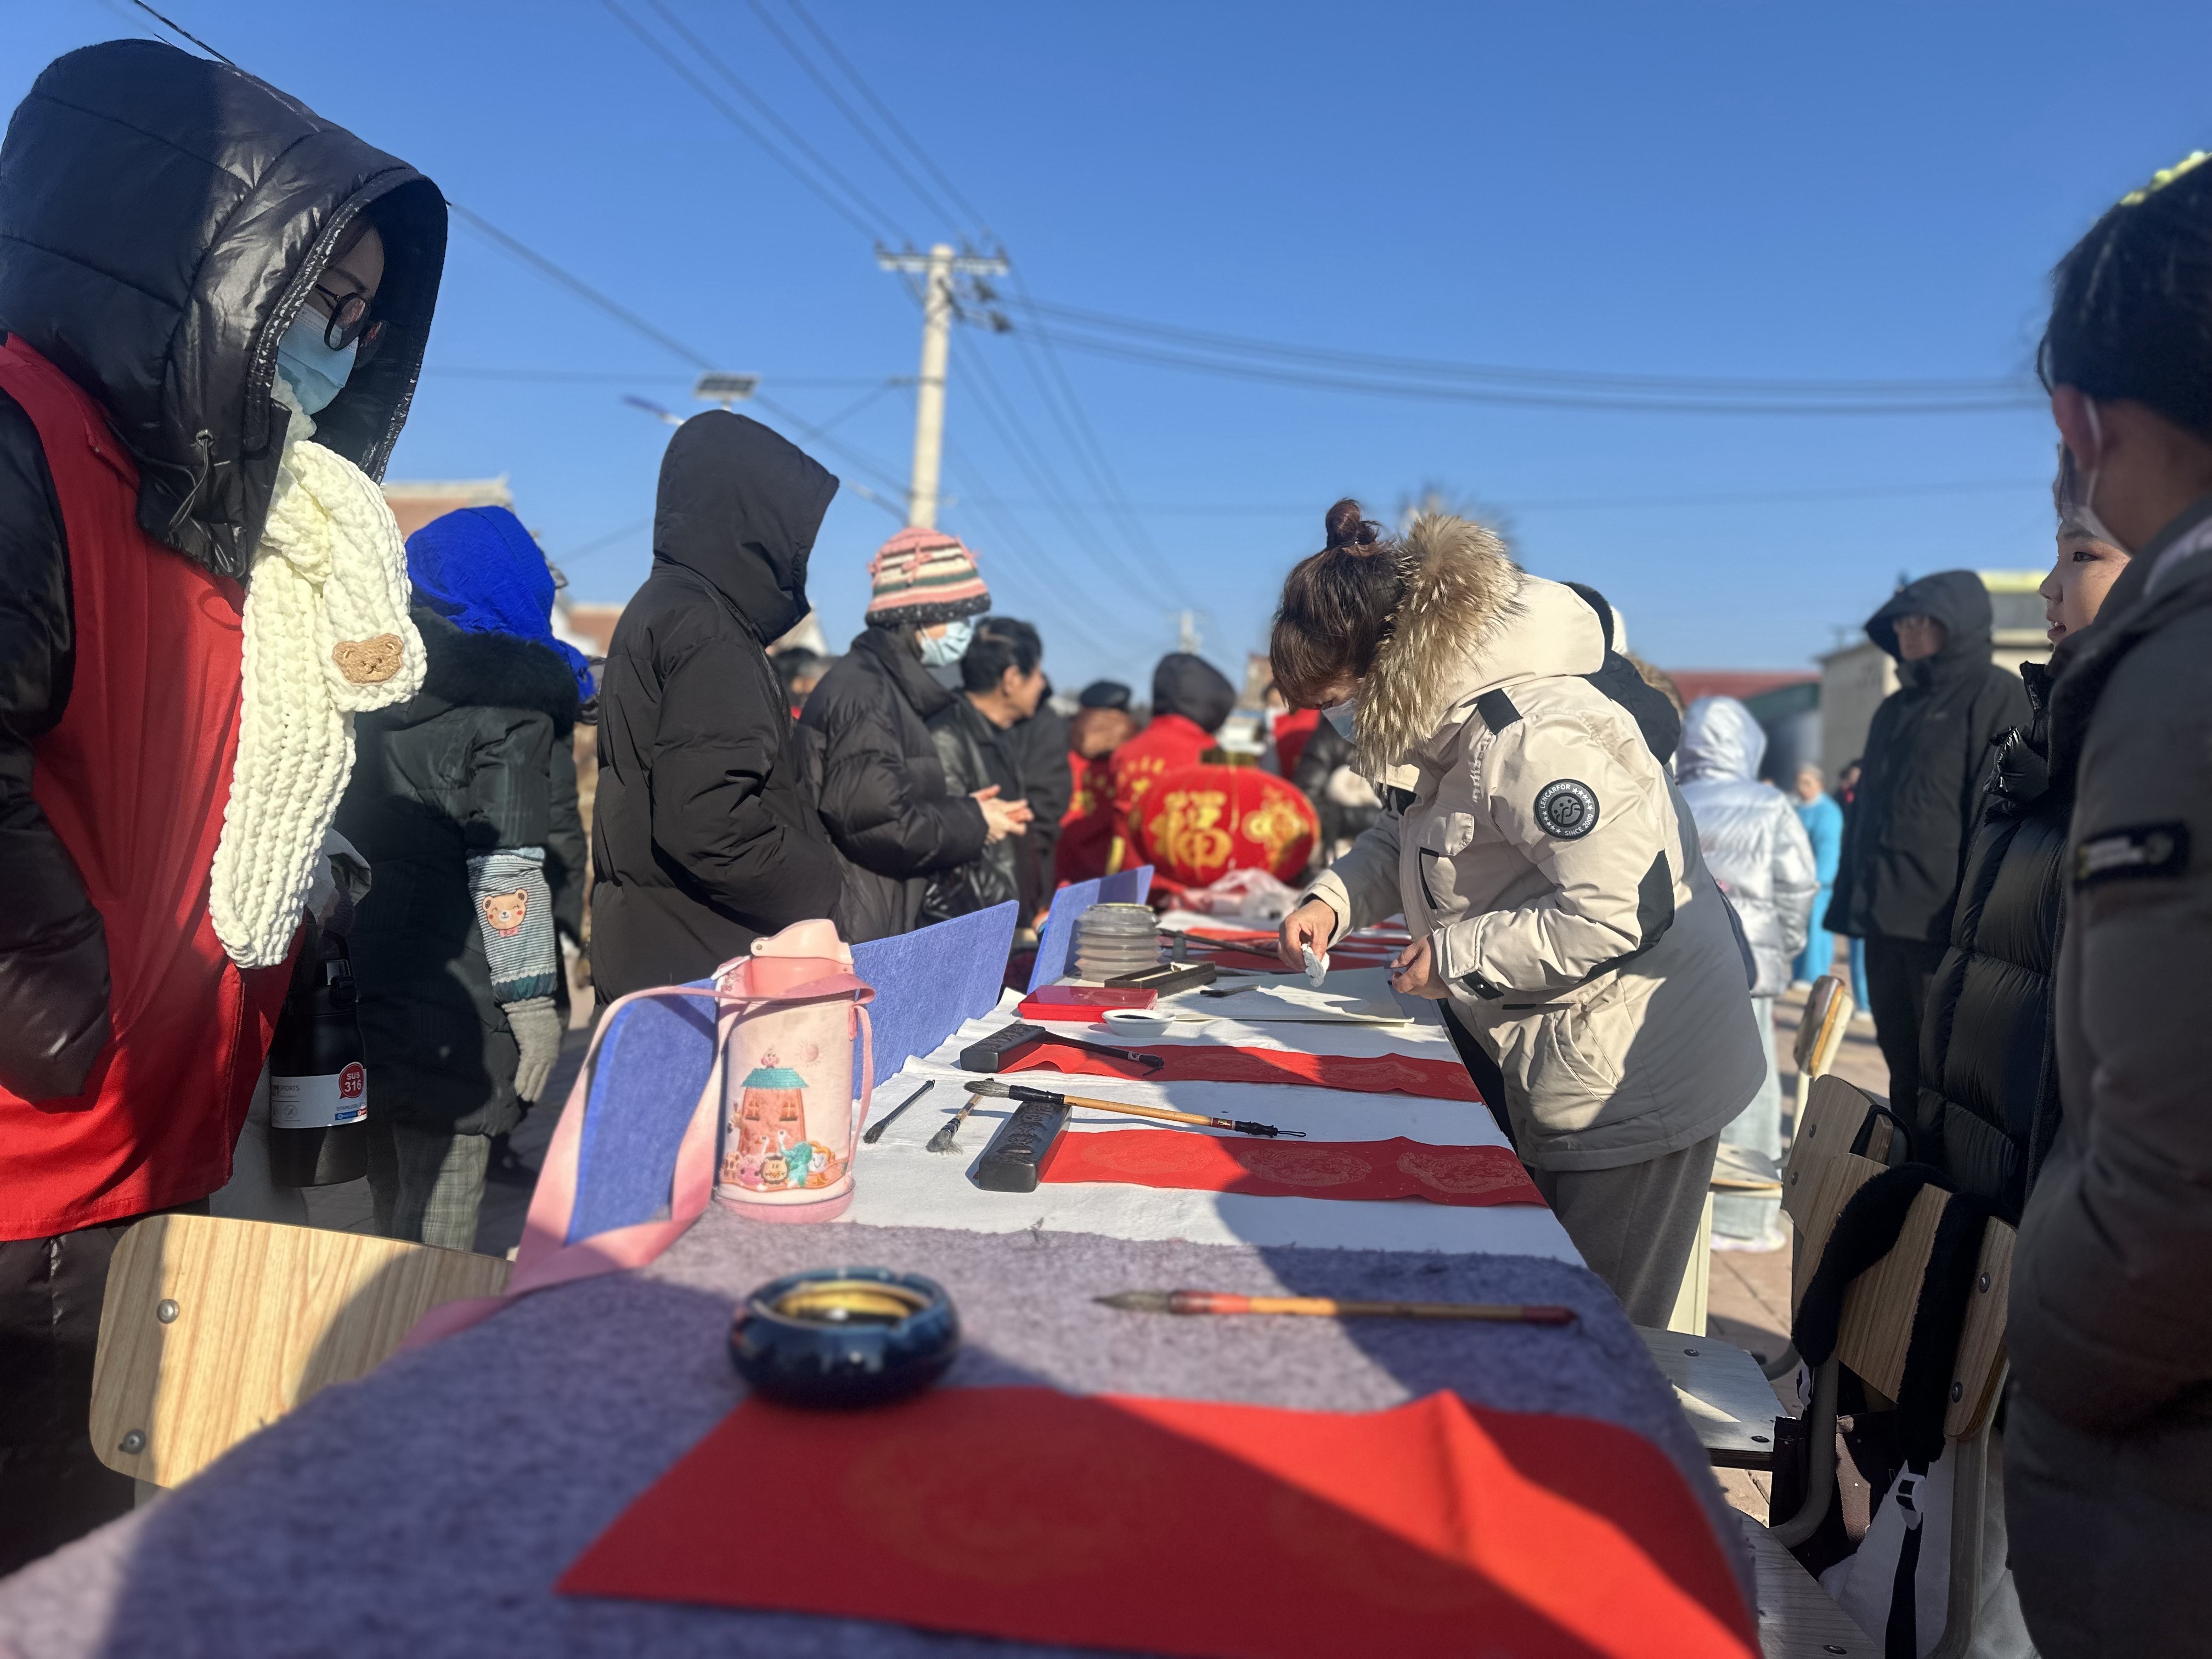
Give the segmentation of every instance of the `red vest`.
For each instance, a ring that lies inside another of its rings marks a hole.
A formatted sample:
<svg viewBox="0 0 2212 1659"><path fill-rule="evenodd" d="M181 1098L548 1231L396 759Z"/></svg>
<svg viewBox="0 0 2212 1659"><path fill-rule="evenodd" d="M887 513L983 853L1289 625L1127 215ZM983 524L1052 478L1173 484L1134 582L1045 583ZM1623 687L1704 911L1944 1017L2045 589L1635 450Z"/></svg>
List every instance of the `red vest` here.
<svg viewBox="0 0 2212 1659"><path fill-rule="evenodd" d="M1055 879L1060 884L1079 882L1105 875L1113 827L1113 785L1109 755L1088 759L1072 749L1068 757L1073 785L1070 804L1061 820L1054 852Z"/></svg>
<svg viewBox="0 0 2212 1659"><path fill-rule="evenodd" d="M78 1097L27 1103L0 1087L0 1239L42 1237L201 1199L222 1186L287 985L283 967L240 975L217 939L209 913L210 870L222 827L239 733L242 642L241 590L155 541L137 525L137 469L93 399L18 338L0 344L0 385L36 426L60 506L69 556L75 638L73 686L60 724L34 743L33 797L75 863L106 932L112 1033Z"/></svg>

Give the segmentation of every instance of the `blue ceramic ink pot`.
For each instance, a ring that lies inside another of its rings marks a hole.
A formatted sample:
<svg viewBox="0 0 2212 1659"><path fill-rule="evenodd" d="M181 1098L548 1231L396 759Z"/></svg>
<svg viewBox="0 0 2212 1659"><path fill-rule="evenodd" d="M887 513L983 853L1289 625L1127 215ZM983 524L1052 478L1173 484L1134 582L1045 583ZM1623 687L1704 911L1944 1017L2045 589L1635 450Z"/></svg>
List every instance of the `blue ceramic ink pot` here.
<svg viewBox="0 0 2212 1659"><path fill-rule="evenodd" d="M842 1267L811 1270L781 1278L750 1293L735 1316L729 1340L733 1364L752 1389L780 1402L806 1407L854 1407L883 1403L918 1393L939 1381L957 1356L961 1336L956 1310L944 1289L930 1279L876 1267Z"/></svg>

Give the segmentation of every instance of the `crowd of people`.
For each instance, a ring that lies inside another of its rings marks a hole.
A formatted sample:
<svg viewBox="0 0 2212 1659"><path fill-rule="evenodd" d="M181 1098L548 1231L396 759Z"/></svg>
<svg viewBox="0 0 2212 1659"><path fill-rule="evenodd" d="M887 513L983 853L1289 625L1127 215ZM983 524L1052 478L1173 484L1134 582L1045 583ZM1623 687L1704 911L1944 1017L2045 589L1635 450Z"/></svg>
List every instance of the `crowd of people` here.
<svg viewBox="0 0 2212 1659"><path fill-rule="evenodd" d="M1773 1009L1790 986L1842 969L1872 1018L1911 1158L2018 1227L2004 1485L2020 1602L2045 1655L2203 1651L2212 1613L2192 1563L2212 1540L2212 1157L2197 975L2212 927L2212 167L2194 156L2110 210L2060 265L2039 361L2060 434L2049 663L1995 667L1988 592L1967 570L1904 585L1866 623L1899 676L1850 766L1767 781L1759 722L1727 697L1692 702L1626 652L1620 617L1600 592L1526 572L1493 530L1437 513L1390 532L1343 501L1282 589L1263 718L1231 735L1240 688L1192 653L1159 661L1146 702L1112 680L1055 700L1038 629L996 612L976 556L951 533L914 526L874 552L863 628L836 659L782 645L810 613L808 567L837 478L767 426L716 410L674 433L659 474L652 568L596 664L554 631L555 572L512 513L470 508L402 538L374 482L405 417L438 295L447 208L429 180L232 68L135 40L75 52L44 72L0 149L0 827L9 894L0 935L0 1571L127 1507L131 1486L93 1457L84 1421L107 1259L133 1220L205 1205L229 1176L304 927L344 941L375 1090L368 1170L380 1232L468 1249L494 1145L545 1091L568 1019L565 945L599 999L704 977L770 933L822 917L858 943L1011 902L1026 933L1062 885L1146 864L1186 903L1227 869L1240 902L1278 883L1285 961L1401 915L1412 935L1391 983L1439 1006L1457 1051L1580 1254L1641 1325L1667 1324L1718 1164L1759 1174L1715 1205L1723 1248L1786 1245L1771 1183L1785 1142ZM589 826L577 804L577 732L598 760Z"/></svg>

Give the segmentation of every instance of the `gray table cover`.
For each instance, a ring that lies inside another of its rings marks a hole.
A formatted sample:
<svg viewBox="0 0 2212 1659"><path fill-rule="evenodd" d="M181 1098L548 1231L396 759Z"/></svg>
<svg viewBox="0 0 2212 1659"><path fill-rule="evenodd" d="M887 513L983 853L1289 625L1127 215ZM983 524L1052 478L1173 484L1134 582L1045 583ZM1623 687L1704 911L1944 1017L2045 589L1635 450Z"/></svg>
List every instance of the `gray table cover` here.
<svg viewBox="0 0 2212 1659"><path fill-rule="evenodd" d="M781 1273L866 1262L928 1274L947 1286L961 1311L968 1342L947 1386L1046 1382L1063 1388L1340 1410L1386 1408L1443 1388L1496 1408L1577 1414L1626 1425L1662 1448L1705 1505L1748 1596L1750 1562L1687 1423L1616 1301L1588 1271L1547 1259L1129 1242L1042 1230L998 1236L905 1227L763 1225L713 1209L655 1265L526 1296L476 1328L323 1393L174 1492L0 1583L0 1640L25 1659L116 1655L232 1656L750 1655L878 1659L926 1655L1004 1658L1069 1651L863 1621L556 1596L550 1586L572 1559L728 1411L743 1392L726 1354L728 1320L743 1292ZM1571 1328L1267 1318L1182 1318L1113 1312L1089 1298L1114 1290L1181 1285L1251 1292L1568 1304L1582 1316Z"/></svg>

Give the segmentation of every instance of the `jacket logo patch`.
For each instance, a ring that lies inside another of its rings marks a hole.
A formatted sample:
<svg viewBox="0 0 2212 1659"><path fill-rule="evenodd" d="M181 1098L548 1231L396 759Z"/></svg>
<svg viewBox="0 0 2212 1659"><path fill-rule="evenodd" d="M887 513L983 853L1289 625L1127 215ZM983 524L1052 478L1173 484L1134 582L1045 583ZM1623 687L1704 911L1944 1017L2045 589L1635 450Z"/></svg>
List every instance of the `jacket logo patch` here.
<svg viewBox="0 0 2212 1659"><path fill-rule="evenodd" d="M1577 840L1596 828L1600 813L1598 798L1586 784L1573 779L1559 779L1546 785L1535 797L1534 811L1538 825L1548 836L1561 840Z"/></svg>
<svg viewBox="0 0 2212 1659"><path fill-rule="evenodd" d="M2176 822L2132 827L2104 832L2081 842L2075 850L2074 882L2078 888L2112 879L2179 876L2187 869L2190 841L2187 825Z"/></svg>

